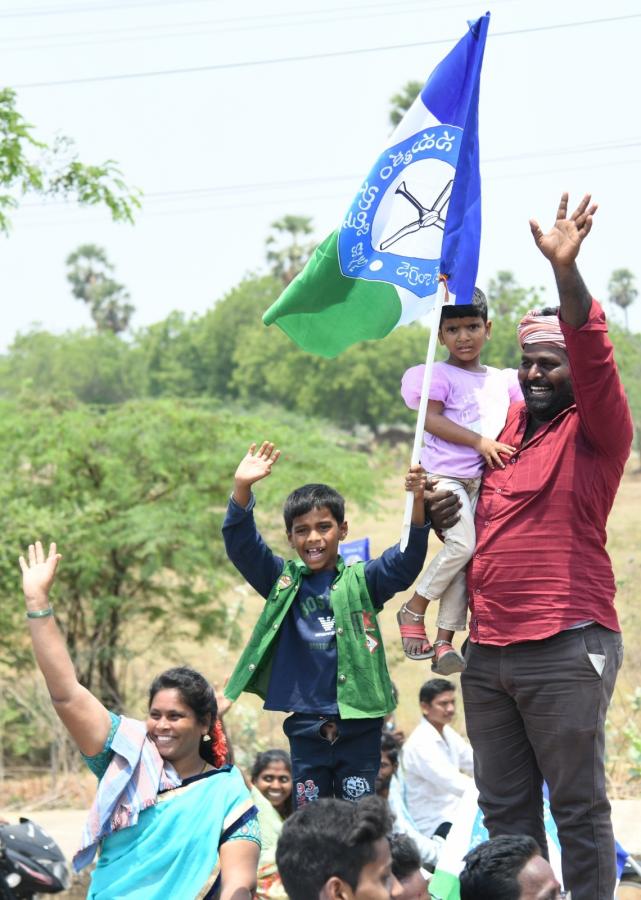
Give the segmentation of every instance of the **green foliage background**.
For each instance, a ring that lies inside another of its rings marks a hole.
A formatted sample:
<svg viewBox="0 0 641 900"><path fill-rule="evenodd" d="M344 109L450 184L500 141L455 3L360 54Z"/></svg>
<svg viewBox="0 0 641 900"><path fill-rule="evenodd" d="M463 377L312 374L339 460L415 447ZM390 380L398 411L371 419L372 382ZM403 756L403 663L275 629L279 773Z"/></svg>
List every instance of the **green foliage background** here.
<svg viewBox="0 0 641 900"><path fill-rule="evenodd" d="M35 728L28 712L35 699L19 692L14 674L33 670L23 619L16 557L32 539L57 540L64 556L54 602L82 680L114 709L124 706L127 664L156 646L165 649L186 636L200 640L223 633L231 644L239 639L238 625L219 601L230 572L219 531L235 466L251 440L273 439L285 450L282 460L260 490L261 524L272 538L282 533L280 508L292 487L310 480L332 482L353 504L372 504L382 463L376 437L388 425L413 427L414 413L404 408L398 389L404 370L423 361L429 332L419 324L397 330L383 341L358 344L333 361L314 357L297 349L277 328L265 329L260 317L283 287L273 276L249 276L202 316L187 317L177 312L126 339L107 331L80 330L56 336L38 328L19 336L0 360L0 453L0 523L4 537L0 551L0 692L6 687L0 710L0 761L31 760L50 751L49 731ZM516 324L526 308L546 302L535 288L522 288L510 272L499 272L487 289L494 325L483 361L496 366L519 365ZM641 337L612 322L609 328L636 422L641 424Z"/></svg>

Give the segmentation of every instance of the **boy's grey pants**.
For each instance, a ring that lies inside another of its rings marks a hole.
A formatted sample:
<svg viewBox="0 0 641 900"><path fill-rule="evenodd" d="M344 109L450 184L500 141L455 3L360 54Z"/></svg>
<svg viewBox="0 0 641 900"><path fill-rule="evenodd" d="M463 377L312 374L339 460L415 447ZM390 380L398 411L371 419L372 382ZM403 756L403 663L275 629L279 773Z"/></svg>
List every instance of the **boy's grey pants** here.
<svg viewBox="0 0 641 900"><path fill-rule="evenodd" d="M491 837L502 834L530 834L545 851L546 841L542 811L542 780L548 783L551 809L557 826L562 850L564 888L571 891L573 900L612 900L616 881L615 850L604 772L605 718L623 653L621 635L596 624L565 631L543 640L518 643L503 647L468 643L465 652L467 667L461 677L467 732L474 750L475 780L480 793L479 802Z"/></svg>

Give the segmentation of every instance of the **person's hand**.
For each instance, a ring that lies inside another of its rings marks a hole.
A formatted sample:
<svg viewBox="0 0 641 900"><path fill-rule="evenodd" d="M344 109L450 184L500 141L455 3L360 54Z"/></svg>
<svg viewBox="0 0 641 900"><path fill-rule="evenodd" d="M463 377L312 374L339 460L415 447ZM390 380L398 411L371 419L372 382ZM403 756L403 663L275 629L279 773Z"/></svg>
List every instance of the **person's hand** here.
<svg viewBox="0 0 641 900"><path fill-rule="evenodd" d="M246 489L258 481L270 475L273 466L279 458L281 451L275 448L273 443L264 441L257 451L255 442L251 444L245 457L241 460L234 477L236 487Z"/></svg>
<svg viewBox="0 0 641 900"><path fill-rule="evenodd" d="M423 467L419 464L410 466L408 472L405 477L405 491L413 493L416 497L423 498L427 485L427 475Z"/></svg>
<svg viewBox="0 0 641 900"><path fill-rule="evenodd" d="M18 558L23 578L23 588L27 610L33 611L45 608L49 605L48 595L55 578L56 569L62 556L57 552L56 543L51 543L46 559L41 541L36 541L35 544L30 544L28 550L28 562L22 555Z"/></svg>
<svg viewBox="0 0 641 900"><path fill-rule="evenodd" d="M586 194L570 218L567 217L568 201L568 193L564 192L561 197L555 223L550 231L546 235L536 220L530 219L530 226L536 245L553 266L564 267L572 265L578 255L582 242L591 230L593 217L598 208L596 204L591 204L591 194Z"/></svg>
<svg viewBox="0 0 641 900"><path fill-rule="evenodd" d="M222 689L216 681L213 685L217 707L217 717L220 721L233 705L233 701L226 697L224 693L224 689L229 681L229 675L227 675L224 680Z"/></svg>
<svg viewBox="0 0 641 900"><path fill-rule="evenodd" d="M433 529L438 532L443 531L451 527L458 522L460 517L459 512L461 506L461 502L457 495L451 491L447 491L434 489L436 482L428 482L428 489L425 494L425 500L427 507L428 513Z"/></svg>
<svg viewBox="0 0 641 900"><path fill-rule="evenodd" d="M493 469L497 466L502 469L505 468L505 464L501 459L499 453L509 457L515 453L516 448L493 439L481 436L475 449L483 456L487 465Z"/></svg>

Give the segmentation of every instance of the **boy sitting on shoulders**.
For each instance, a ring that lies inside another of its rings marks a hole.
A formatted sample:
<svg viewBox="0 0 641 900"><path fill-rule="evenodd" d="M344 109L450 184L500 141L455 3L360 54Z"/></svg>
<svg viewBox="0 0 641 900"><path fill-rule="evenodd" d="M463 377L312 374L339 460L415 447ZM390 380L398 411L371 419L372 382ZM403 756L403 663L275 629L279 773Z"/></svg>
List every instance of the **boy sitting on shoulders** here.
<svg viewBox="0 0 641 900"><path fill-rule="evenodd" d="M233 701L245 690L263 697L265 709L291 712L283 725L290 744L296 802L299 807L322 796L356 800L373 793L380 762L380 738L383 719L395 706L376 615L395 593L409 588L419 573L426 554L429 527L425 519L426 476L421 466L413 466L405 478L405 489L415 494L409 545L402 554L397 544L376 559L346 567L339 555L339 543L347 536L343 497L325 484L308 484L292 492L285 502L284 514L287 537L298 558L287 560L273 554L256 529L253 513L255 501L251 486L269 474L281 452L265 441L257 451L253 443L237 469L223 530L227 555L250 585L268 601L224 692ZM436 496L444 513L456 515L456 499Z"/></svg>

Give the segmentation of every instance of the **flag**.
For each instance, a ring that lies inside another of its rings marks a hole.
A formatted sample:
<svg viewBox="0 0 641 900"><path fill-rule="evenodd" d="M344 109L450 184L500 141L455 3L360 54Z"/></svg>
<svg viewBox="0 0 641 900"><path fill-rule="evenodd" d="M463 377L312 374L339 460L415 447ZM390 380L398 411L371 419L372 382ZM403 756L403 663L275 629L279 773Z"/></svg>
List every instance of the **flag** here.
<svg viewBox="0 0 641 900"><path fill-rule="evenodd" d="M358 341L383 338L395 327L415 320L432 310L440 273L447 275L451 302L470 303L477 271L481 228L481 212L478 134L478 102L481 69L490 13L468 24L468 32L431 73L421 92L403 118L358 191L339 228L323 241L302 271L264 315L265 325L277 324L301 349L331 358Z"/></svg>
<svg viewBox="0 0 641 900"><path fill-rule="evenodd" d="M464 867L464 856L471 850L489 838L489 834L483 823L483 816L478 804L478 792L472 784L459 801L450 831L440 853L436 869L428 885L431 900L460 900L459 874ZM546 786L544 790L543 803L544 823L548 841L548 857L557 879L562 882L560 845L556 825L552 816Z"/></svg>
<svg viewBox="0 0 641 900"><path fill-rule="evenodd" d="M339 552L343 559L346 566L350 566L356 562L366 561L370 561L370 546L369 537L343 542L339 544Z"/></svg>

